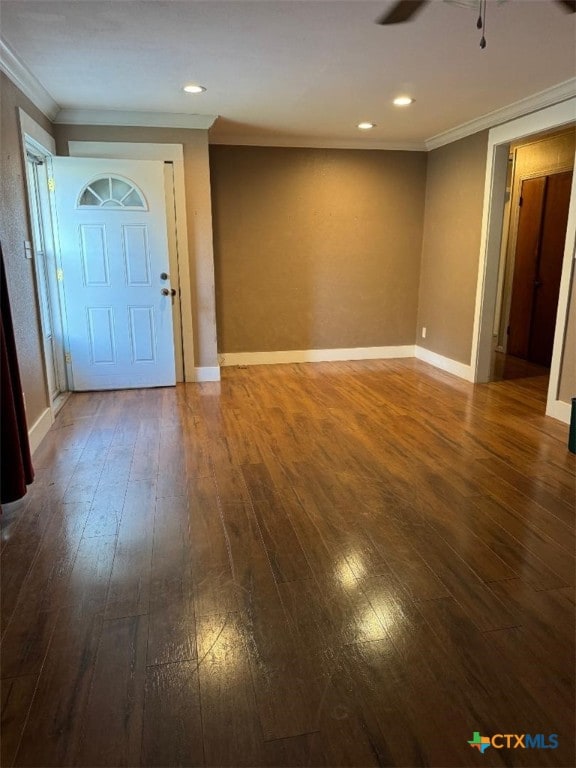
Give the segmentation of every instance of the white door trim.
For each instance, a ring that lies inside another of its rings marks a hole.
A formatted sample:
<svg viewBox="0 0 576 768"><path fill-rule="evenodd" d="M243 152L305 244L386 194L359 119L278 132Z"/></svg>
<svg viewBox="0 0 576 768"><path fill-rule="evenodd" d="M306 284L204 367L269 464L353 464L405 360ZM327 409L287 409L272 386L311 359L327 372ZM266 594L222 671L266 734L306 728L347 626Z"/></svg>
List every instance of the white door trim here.
<svg viewBox="0 0 576 768"><path fill-rule="evenodd" d="M18 114L20 133L20 142L24 171L27 175L27 164L26 159L28 147L32 149L48 163L51 157L56 154L56 146L55 139L40 125L21 108L18 108ZM53 401L49 389L45 372L44 381L45 398L48 406L34 424L28 427L28 432L32 453L36 449L50 427L68 395L67 391L62 392L60 397ZM58 256L52 223L52 210L48 200L45 211L46 215L43 219L45 246L53 251L56 261ZM59 297L58 306L52 308L55 314L53 319L59 333L65 337L61 307L61 291L58 290ZM61 370L60 375L60 385L62 389L68 390L67 376L68 371ZM42 344L43 365L46 372L47 362ZM34 259L34 274L37 281L36 270L36 259ZM37 286L35 299L39 302Z"/></svg>
<svg viewBox="0 0 576 768"><path fill-rule="evenodd" d="M193 317L187 227L183 148L182 144L169 144L157 143L68 141L68 147L70 156L169 161L173 163L176 213L176 232L178 244L178 253L180 300L182 323L182 334L184 381L195 382Z"/></svg>
<svg viewBox="0 0 576 768"><path fill-rule="evenodd" d="M20 128L22 140L22 146L24 146L24 137L26 136L39 146L47 155L56 155L56 146L55 139L35 121L21 108L18 109L20 124Z"/></svg>
<svg viewBox="0 0 576 768"><path fill-rule="evenodd" d="M506 168L510 142L576 121L576 97L491 129L489 133L478 275L471 361L474 381L489 381L494 311L495 311L505 190ZM558 389L568 310L570 286L576 242L576 176L572 186L552 359L546 413L558 419Z"/></svg>

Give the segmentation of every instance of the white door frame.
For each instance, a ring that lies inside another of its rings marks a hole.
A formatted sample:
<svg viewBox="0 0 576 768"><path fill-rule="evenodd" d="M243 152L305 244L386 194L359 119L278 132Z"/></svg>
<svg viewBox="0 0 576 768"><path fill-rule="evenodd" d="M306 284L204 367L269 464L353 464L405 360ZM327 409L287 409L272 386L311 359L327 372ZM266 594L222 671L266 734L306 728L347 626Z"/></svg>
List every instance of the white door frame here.
<svg viewBox="0 0 576 768"><path fill-rule="evenodd" d="M27 154L29 150L43 161L48 169L51 157L56 154L55 139L23 110L19 108L20 137L23 156L23 166L26 177L27 194L29 194L29 186L27 162ZM55 366L61 395L52 401L47 379L47 367L49 363L43 343L42 352L45 371L45 391L50 413L51 423L69 395L68 374L67 366L64 359L64 344L58 344L62 348L55 351ZM58 267L58 256L52 223L52 211L47 189L39 189L43 236L46 251ZM62 293L60 283L55 289L56 274L49 274L49 296L53 333L57 339L64 340L65 336L62 313ZM38 263L37 254L33 255L37 299L40 309L39 286L40 277L38 271L43 267ZM35 436L32 441L33 447L38 445L44 434L39 435L38 440ZM28 199L28 215L33 216ZM42 430L44 430L47 422L42 419ZM43 337L46 329L42 328ZM30 429L35 430L36 424ZM43 316L40 310L41 322Z"/></svg>
<svg viewBox="0 0 576 768"><path fill-rule="evenodd" d="M489 131L480 252L471 360L473 380L477 382L489 382L491 359L494 317L496 303L508 156L510 142L572 123L576 120L576 97L563 102L493 128ZM573 178L564 254L546 411L547 415L568 422L570 417L570 405L558 400L559 381L567 319L570 288L576 244L576 173Z"/></svg>
<svg viewBox="0 0 576 768"><path fill-rule="evenodd" d="M26 139L25 150L26 176L31 232L31 246L26 247L27 254L33 258L39 302L39 311L46 368L46 382L51 404L58 398L62 390L66 390L66 380L62 336L58 334L59 306L55 269L50 269L50 242L45 242L48 226L43 221L51 213L44 196L47 192L46 158L30 140Z"/></svg>
<svg viewBox="0 0 576 768"><path fill-rule="evenodd" d="M181 319L182 327L183 381L195 382L194 343L192 301L189 260L184 173L183 145L179 144L91 141L68 141L69 156L113 158L117 159L154 160L167 161L173 163L174 177L177 251ZM175 338L175 349L178 349L178 338Z"/></svg>

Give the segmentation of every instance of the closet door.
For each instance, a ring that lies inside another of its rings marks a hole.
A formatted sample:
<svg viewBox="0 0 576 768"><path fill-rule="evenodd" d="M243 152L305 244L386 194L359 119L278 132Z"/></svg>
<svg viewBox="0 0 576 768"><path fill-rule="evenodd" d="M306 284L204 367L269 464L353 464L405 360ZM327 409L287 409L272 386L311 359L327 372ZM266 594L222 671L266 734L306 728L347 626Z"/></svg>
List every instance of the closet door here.
<svg viewBox="0 0 576 768"><path fill-rule="evenodd" d="M565 240L572 179L572 171L548 176L540 238L539 256L536 274L528 359L533 362L549 367L551 362Z"/></svg>
<svg viewBox="0 0 576 768"><path fill-rule="evenodd" d="M523 180L521 190L521 199L514 267L509 324L508 353L524 359L528 357L535 285L537 274L539 243L546 188L546 176Z"/></svg>
<svg viewBox="0 0 576 768"><path fill-rule="evenodd" d="M521 190L521 203L514 266L507 352L513 355L546 367L550 366L552 353L571 187L572 171L523 180Z"/></svg>

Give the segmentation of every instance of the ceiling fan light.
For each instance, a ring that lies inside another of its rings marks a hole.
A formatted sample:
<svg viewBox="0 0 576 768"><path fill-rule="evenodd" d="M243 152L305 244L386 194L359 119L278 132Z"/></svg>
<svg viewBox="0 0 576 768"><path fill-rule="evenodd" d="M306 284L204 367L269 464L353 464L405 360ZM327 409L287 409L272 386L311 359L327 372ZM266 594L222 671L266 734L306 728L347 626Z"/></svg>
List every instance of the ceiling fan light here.
<svg viewBox="0 0 576 768"><path fill-rule="evenodd" d="M407 106L413 103L414 99L410 97L406 96L398 96L400 97L396 97L393 101L394 106Z"/></svg>
<svg viewBox="0 0 576 768"><path fill-rule="evenodd" d="M362 122L361 122L357 125L358 129L363 130L369 130L377 126L376 125L376 124L370 122L364 121Z"/></svg>

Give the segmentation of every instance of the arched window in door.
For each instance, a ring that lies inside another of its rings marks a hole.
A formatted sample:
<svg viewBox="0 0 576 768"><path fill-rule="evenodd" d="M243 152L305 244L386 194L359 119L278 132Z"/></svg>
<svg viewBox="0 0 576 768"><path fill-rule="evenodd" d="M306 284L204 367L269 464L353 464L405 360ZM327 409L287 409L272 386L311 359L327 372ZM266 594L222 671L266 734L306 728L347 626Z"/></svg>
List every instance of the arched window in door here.
<svg viewBox="0 0 576 768"><path fill-rule="evenodd" d="M116 176L106 175L98 177L87 184L80 193L77 204L77 208L102 208L130 210L148 210L144 195L130 180Z"/></svg>

